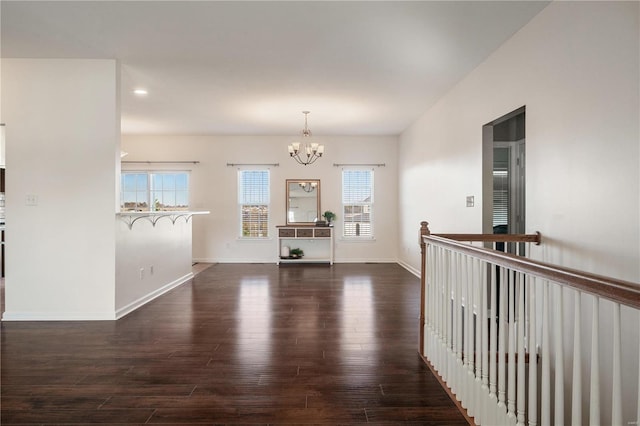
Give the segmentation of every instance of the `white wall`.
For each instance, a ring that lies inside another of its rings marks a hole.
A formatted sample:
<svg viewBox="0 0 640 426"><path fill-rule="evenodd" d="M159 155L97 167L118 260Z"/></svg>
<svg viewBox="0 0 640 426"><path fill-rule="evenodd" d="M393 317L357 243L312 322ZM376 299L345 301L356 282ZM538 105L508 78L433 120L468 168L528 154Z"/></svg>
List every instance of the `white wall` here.
<svg viewBox="0 0 640 426"><path fill-rule="evenodd" d="M116 161L119 148L118 69L114 60L54 60L2 59L2 122L6 123L7 184L6 189L6 310L3 316L4 320L114 319L115 262L114 207L116 203ZM26 195L36 195L38 205L26 205Z"/></svg>
<svg viewBox="0 0 640 426"><path fill-rule="evenodd" d="M420 220L428 220L432 232L482 232L482 126L526 104L526 227L528 232L541 231L544 244L534 250L533 257L549 262L636 282L640 281L639 68L639 12L637 2L553 2L452 90L401 135L399 150L399 203L401 235L401 260L419 268L418 228ZM635 421L634 402L638 374L636 353L635 362L624 366L626 404L625 421ZM637 315L625 311L624 344L638 349ZM475 195L475 208L464 207L466 195ZM610 331L603 332L603 348L609 350ZM604 381L601 395L610 395Z"/></svg>
<svg viewBox="0 0 640 426"><path fill-rule="evenodd" d="M193 218L193 255L195 260L210 262L275 262L278 253L276 239L243 241L238 238L239 230L237 199L237 167L227 167L226 163L279 163L279 167L271 167L271 205L270 232L275 237L275 226L285 224L285 179L316 178L321 180L321 210L333 210L337 215L336 229L341 231L341 168L333 167L333 163L386 163L386 167L375 168L375 240L366 242L349 242L336 237L335 254L337 262L379 261L386 262L397 261L397 184L397 137L313 137L326 146L325 156L312 165L306 167L298 164L288 156L287 145L297 138L294 136L140 136L124 135L122 139L123 149L130 154L123 160L132 161L140 160L201 161L196 165L123 165L123 169L191 169L191 209L211 211L211 215Z"/></svg>
<svg viewBox="0 0 640 426"><path fill-rule="evenodd" d="M550 5L401 135L399 151L401 244L412 251L400 257L415 266L419 266L416 234L421 220L429 221L432 232L481 232L482 225L482 125L526 104L527 201L527 231L542 231L546 243L534 253L541 259L627 280L639 280L640 234L639 225L640 209L638 73L638 3L558 2ZM475 208L465 208L465 195L475 195Z"/></svg>
<svg viewBox="0 0 640 426"><path fill-rule="evenodd" d="M115 227L116 241L116 317L119 318L193 277L192 268L192 219L187 220L183 217L177 218L174 224L168 217L158 218L154 227L148 219L137 219L129 229L127 222L117 218Z"/></svg>

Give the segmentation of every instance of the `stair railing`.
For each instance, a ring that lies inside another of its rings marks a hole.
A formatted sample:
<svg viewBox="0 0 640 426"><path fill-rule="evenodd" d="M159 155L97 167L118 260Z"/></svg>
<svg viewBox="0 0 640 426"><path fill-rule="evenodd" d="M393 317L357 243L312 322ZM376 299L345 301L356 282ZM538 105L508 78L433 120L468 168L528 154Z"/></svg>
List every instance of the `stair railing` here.
<svg viewBox="0 0 640 426"><path fill-rule="evenodd" d="M640 285L577 271L470 244L463 241L540 244L541 234L506 235L486 234L430 234L427 222L421 222L420 239L422 255L420 333L420 353L448 390L475 423L491 425L636 424L640 418L640 369L638 340L622 341L622 334L636 335L640 324ZM621 314L632 319L622 325ZM636 375L623 375L621 371L632 371Z"/></svg>

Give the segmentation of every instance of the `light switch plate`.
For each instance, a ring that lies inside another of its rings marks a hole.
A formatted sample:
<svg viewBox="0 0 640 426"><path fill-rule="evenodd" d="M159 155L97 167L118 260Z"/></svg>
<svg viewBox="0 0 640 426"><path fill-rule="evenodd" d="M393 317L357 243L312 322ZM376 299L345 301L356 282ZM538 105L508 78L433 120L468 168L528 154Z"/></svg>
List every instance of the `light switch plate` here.
<svg viewBox="0 0 640 426"><path fill-rule="evenodd" d="M466 207L474 207L474 196L467 196L466 199Z"/></svg>

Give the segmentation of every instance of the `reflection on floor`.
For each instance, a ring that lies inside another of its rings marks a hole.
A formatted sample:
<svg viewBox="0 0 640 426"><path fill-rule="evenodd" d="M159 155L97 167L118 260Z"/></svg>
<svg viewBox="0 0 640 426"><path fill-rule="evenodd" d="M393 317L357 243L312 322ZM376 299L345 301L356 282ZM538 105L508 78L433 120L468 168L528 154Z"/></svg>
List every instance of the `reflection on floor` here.
<svg viewBox="0 0 640 426"><path fill-rule="evenodd" d="M67 322L2 322L1 375L2 409L0 419L3 426L14 424L167 424L362 424L369 423L429 425L434 424L465 425L465 420L418 355L419 280L396 264L339 264L323 268L302 266L279 268L273 264L214 264L202 269L195 278L117 321Z"/></svg>

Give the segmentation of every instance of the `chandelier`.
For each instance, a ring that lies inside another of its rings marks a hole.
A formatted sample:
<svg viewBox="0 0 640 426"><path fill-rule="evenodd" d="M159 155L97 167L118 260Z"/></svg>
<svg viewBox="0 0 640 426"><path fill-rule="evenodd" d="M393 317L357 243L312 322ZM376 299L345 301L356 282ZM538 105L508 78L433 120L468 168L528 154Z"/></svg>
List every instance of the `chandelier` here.
<svg viewBox="0 0 640 426"><path fill-rule="evenodd" d="M294 142L288 146L288 151L291 157L295 159L298 163L306 166L313 163L324 154L324 146L317 143L313 143L307 142L306 145L299 142ZM311 137L312 133L307 124L307 117L310 111L303 111L305 118L305 123L304 128L301 133L303 140Z"/></svg>

